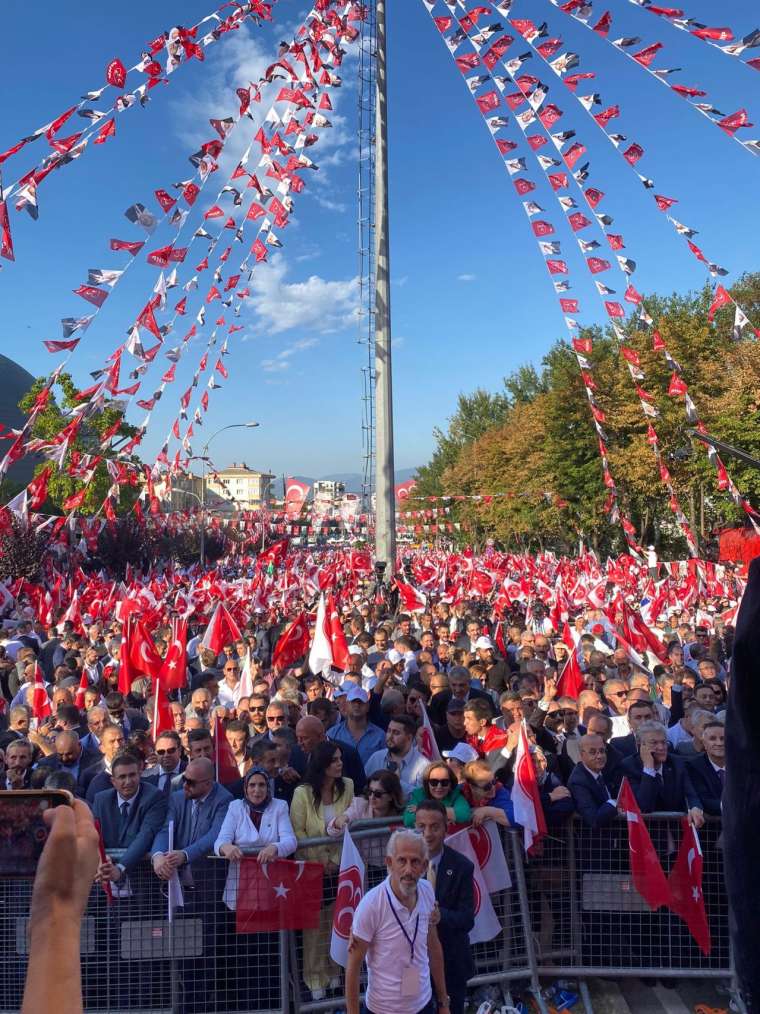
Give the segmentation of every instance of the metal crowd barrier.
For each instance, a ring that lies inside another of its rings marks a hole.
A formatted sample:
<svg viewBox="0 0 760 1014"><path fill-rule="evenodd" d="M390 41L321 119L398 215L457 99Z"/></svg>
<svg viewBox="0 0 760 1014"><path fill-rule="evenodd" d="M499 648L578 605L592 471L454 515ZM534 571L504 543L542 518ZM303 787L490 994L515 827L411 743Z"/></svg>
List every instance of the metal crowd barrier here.
<svg viewBox="0 0 760 1014"><path fill-rule="evenodd" d="M652 913L635 890L630 875L625 821L617 821L605 829L589 830L577 818L551 830L540 855L525 858L521 830L506 829L503 840L512 879L511 888L491 897L502 928L496 939L474 946L476 972L471 987L497 987L508 1000L512 989L531 992L541 1013L547 1014L539 980L577 980L587 1014L592 1010L584 979L627 976L732 979L727 904L723 881L720 823L712 820L702 829L703 885L713 951L704 957L679 918L664 909ZM328 958L337 870L327 870L319 930L239 935L235 930L235 915L221 902L228 863L212 856L193 866L193 882L183 884L185 906L168 919L166 885L155 876L148 861L129 877L129 887L109 905L101 886L94 885L83 924L81 942L84 1007L90 1012L144 1011L189 1014L334 1011L345 1004L343 972ZM27 959L27 926L31 881L0 880L0 1014L20 1009ZM384 854L392 826L382 821L367 821L350 829L367 865L367 889L385 877ZM650 833L667 875L671 871L680 835L679 815L647 816ZM329 846L337 868L342 839L322 838L301 842L297 857L313 846Z"/></svg>

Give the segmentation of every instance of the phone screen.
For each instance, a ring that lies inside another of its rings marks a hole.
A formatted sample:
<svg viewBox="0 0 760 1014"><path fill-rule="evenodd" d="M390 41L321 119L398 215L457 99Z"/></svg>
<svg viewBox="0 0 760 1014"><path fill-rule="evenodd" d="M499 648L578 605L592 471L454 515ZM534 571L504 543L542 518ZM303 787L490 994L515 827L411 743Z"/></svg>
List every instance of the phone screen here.
<svg viewBox="0 0 760 1014"><path fill-rule="evenodd" d="M48 836L49 831L42 814L53 806L71 804L71 795L63 790L0 791L0 877L31 877L35 874L38 861Z"/></svg>

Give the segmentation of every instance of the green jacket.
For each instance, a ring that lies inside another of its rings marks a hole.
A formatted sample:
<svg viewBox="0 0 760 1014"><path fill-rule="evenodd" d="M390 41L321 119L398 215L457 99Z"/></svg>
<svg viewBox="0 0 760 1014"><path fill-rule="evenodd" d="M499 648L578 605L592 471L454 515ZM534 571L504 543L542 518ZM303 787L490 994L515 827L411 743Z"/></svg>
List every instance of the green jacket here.
<svg viewBox="0 0 760 1014"><path fill-rule="evenodd" d="M454 824L466 824L470 822L471 816L471 807L463 795L458 784L441 802L445 807L453 809L454 815ZM427 798L424 787L420 786L414 789L409 798L407 806L404 812L404 826L413 828L415 824L415 814L417 805Z"/></svg>

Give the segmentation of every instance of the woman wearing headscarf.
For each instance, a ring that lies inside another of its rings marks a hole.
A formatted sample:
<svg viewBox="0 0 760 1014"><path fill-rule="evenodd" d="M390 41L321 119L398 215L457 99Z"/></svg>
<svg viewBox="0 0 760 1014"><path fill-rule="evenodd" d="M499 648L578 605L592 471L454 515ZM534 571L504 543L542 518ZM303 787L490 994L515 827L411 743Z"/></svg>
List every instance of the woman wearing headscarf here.
<svg viewBox="0 0 760 1014"><path fill-rule="evenodd" d="M291 806L291 820L298 840L326 836L328 824L347 810L354 798L353 781L343 777L343 765L341 749L330 740L318 744L311 753L303 783L295 789ZM330 939L341 851L341 843L299 848L299 858L322 863L324 870L323 901L318 929L303 931L303 979L314 1000L323 999L328 989L337 989L340 984L340 969L329 956Z"/></svg>
<svg viewBox="0 0 760 1014"><path fill-rule="evenodd" d="M260 848L255 858L262 864L293 855L297 845L286 802L272 798L270 779L262 767L253 767L246 773L243 784L243 798L234 800L230 804L214 847L215 853L229 860L229 868L222 899L230 913L227 931L228 961L236 970L235 976L221 977L219 987L229 984L231 995L219 1001L228 1009L250 1006L275 1009L281 1005L278 997L279 971L275 957L279 945L276 933L236 934L236 913L240 865L245 850Z"/></svg>

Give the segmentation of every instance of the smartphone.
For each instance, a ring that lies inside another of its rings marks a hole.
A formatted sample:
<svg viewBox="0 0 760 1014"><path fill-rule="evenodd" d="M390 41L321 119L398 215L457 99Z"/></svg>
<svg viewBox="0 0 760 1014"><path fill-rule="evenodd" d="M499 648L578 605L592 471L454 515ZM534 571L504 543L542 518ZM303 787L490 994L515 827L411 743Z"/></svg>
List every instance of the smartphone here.
<svg viewBox="0 0 760 1014"><path fill-rule="evenodd" d="M10 791L2 790L0 794L0 877L33 877L50 830L43 819L44 811L62 805L73 805L73 795L65 790L28 790Z"/></svg>

